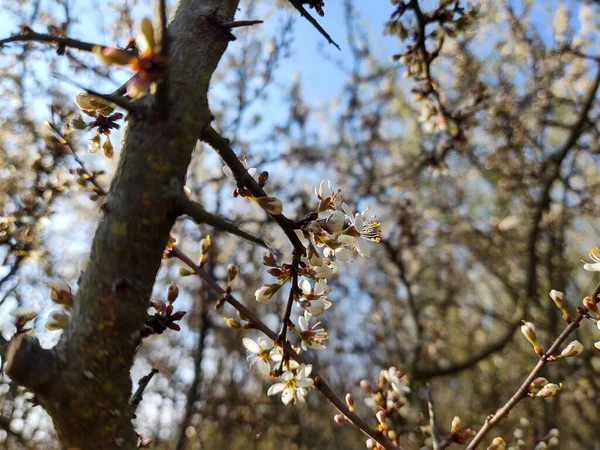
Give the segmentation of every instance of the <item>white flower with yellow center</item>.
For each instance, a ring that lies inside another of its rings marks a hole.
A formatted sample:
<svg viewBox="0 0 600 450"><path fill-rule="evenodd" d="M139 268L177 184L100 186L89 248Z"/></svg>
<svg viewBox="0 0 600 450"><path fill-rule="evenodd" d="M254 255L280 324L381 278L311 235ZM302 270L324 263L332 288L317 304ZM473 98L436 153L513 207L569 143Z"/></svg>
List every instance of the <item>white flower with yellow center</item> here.
<svg viewBox="0 0 600 450"><path fill-rule="evenodd" d="M583 267L585 270L590 271L600 271L600 246L591 249L590 250L588 254L590 258L593 262L591 263L585 263Z"/></svg>
<svg viewBox="0 0 600 450"><path fill-rule="evenodd" d="M365 215L370 208L368 207L359 213L353 214L349 206L345 202L342 205L343 210L350 221L350 225L339 238L347 247L354 248L359 255L366 257L370 256L370 244L380 242L380 222L368 219L365 219Z"/></svg>
<svg viewBox="0 0 600 450"><path fill-rule="evenodd" d="M247 359L250 365L250 368L256 367L259 372L264 375L269 375L271 368L269 358L274 346L267 344L266 340L260 338L256 341L245 336L242 341L244 346L250 354L248 355Z"/></svg>
<svg viewBox="0 0 600 450"><path fill-rule="evenodd" d="M323 342L329 338L327 331L320 326L320 321L311 326L309 322L312 315L308 312L304 312L306 313L298 318L298 324L300 329L297 333L301 339L301 348L307 352L308 348L315 349L325 349Z"/></svg>
<svg viewBox="0 0 600 450"><path fill-rule="evenodd" d="M304 403L306 394L314 385L314 381L309 376L312 370L312 365L306 365L302 364L298 369L295 375L291 372L286 372L282 375L281 382L274 384L269 388L267 394L270 396L282 393L281 399L283 404L287 405L293 400L294 404L299 403Z"/></svg>

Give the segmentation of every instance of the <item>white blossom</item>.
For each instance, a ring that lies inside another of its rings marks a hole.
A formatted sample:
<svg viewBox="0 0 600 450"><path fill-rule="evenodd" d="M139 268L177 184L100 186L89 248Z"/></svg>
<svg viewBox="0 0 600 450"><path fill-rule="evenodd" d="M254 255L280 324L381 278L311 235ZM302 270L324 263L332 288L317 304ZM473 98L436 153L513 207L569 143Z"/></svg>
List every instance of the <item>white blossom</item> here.
<svg viewBox="0 0 600 450"><path fill-rule="evenodd" d="M281 382L275 384L270 387L266 393L270 396L282 393L281 400L286 405L293 401L295 405L297 403L305 403L305 397L308 392L314 385L314 381L309 376L312 370L312 365L306 365L302 364L298 369L295 375L291 372L286 372L282 375Z"/></svg>
<svg viewBox="0 0 600 450"><path fill-rule="evenodd" d="M585 270L590 271L600 271L600 247L596 247L589 250L588 254L590 258L593 262L591 263L585 263L583 267Z"/></svg>
<svg viewBox="0 0 600 450"><path fill-rule="evenodd" d="M579 341L575 340L571 342L562 350L561 355L563 357L571 357L579 355L584 350L583 346Z"/></svg>
<svg viewBox="0 0 600 450"><path fill-rule="evenodd" d="M320 326L320 321L311 326L309 322L312 314L305 312L304 316L299 316L298 323L300 330L298 333L301 339L301 348L307 352L308 348L315 349L323 349L326 347L321 343L329 338L326 330Z"/></svg>
<svg viewBox="0 0 600 450"><path fill-rule="evenodd" d="M273 347L272 345L268 345L265 339L260 338L256 341L245 336L242 340L243 344L249 353L250 353L247 358L251 368L255 366L262 375L269 375L271 368L269 360Z"/></svg>

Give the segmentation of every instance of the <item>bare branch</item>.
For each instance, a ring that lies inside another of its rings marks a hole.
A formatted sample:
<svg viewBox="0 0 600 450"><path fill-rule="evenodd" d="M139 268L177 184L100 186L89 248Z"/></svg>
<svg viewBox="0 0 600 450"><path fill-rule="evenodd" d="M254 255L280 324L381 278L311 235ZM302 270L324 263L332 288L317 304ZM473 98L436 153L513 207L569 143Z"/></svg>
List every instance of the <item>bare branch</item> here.
<svg viewBox="0 0 600 450"><path fill-rule="evenodd" d="M216 214L211 213L205 210L202 205L193 201L182 195L176 202L180 213L188 216L198 224L206 224L230 234L235 235L261 246L269 248L268 244L264 240L249 233L238 227L235 223L224 217Z"/></svg>
<svg viewBox="0 0 600 450"><path fill-rule="evenodd" d="M313 27L319 31L321 35L325 37L329 43L333 45L339 50L341 50L339 46L331 37L303 6L302 1L298 0L288 0L291 5L307 20L313 25Z"/></svg>
<svg viewBox="0 0 600 450"><path fill-rule="evenodd" d="M135 412L137 408L142 400L144 391L151 380L155 374L159 372L158 369L152 368L150 372L139 380L138 387L133 395L130 400L130 404L132 408L133 418L135 418Z"/></svg>
<svg viewBox="0 0 600 450"><path fill-rule="evenodd" d="M0 48L2 48L5 44L15 42L36 42L52 44L64 47L68 47L89 52L94 52L95 48L104 48L104 46L90 43L70 38L47 34L38 33L27 27L23 27L20 33L0 40Z"/></svg>

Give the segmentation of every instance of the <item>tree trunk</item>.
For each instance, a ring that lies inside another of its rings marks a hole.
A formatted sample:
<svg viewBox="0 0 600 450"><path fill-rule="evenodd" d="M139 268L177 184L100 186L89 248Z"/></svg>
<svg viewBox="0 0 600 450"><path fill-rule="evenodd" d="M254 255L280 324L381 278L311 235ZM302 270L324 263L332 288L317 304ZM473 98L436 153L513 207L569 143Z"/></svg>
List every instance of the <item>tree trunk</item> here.
<svg viewBox="0 0 600 450"><path fill-rule="evenodd" d="M77 292L71 320L58 345L50 350L41 349L36 338L20 335L11 340L7 353L7 373L18 383L30 389L52 418L62 447L71 450L136 449L137 436L131 422L132 412L129 401L132 391L130 371L143 326L153 286L170 230L177 215L174 206L174 197L182 192L187 168L198 137L211 120L207 97L209 81L231 36L217 24L232 20L239 0L181 0L169 28L169 116L164 121L152 114L143 119L130 117L125 131L120 162L103 209L104 215L95 234L89 265ZM147 96L136 102L149 107L154 98Z"/></svg>

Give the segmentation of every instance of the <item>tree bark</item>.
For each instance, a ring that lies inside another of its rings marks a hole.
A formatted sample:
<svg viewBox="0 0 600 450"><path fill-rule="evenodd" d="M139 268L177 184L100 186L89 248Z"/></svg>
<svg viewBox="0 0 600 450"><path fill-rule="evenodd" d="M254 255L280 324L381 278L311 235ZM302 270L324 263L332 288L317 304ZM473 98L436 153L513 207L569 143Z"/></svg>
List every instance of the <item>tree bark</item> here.
<svg viewBox="0 0 600 450"><path fill-rule="evenodd" d="M174 206L174 198L182 192L187 168L198 137L211 120L207 97L209 82L231 36L217 24L232 20L239 0L181 0L169 28L169 111L167 120L158 120L154 114L142 119L130 116L125 132L120 161L103 209L104 213L94 237L89 266L80 284L70 322L56 347L50 350L42 349L34 337L20 335L9 343L6 371L16 382L32 390L40 403L52 417L61 446L70 450L136 449L137 436L131 422L132 412L129 401L132 390L130 371L144 322L153 286L170 230L177 215ZM151 106L153 99L149 95L137 101L142 105Z"/></svg>

